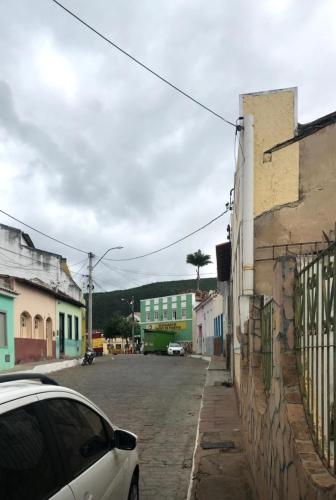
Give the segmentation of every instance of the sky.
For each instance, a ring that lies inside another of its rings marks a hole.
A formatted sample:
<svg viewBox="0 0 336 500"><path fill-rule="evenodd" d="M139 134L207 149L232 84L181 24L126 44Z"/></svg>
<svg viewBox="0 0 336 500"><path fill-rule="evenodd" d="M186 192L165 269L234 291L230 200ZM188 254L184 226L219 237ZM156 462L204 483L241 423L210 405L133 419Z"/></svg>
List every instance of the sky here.
<svg viewBox="0 0 336 500"><path fill-rule="evenodd" d="M124 246L107 254L108 259L127 259L158 249L188 234L223 212L233 186L235 129L182 96L103 41L67 14L51 0L0 0L0 209L47 234L99 257L110 247ZM298 86L299 122L304 123L335 110L336 4L331 0L258 0L207 0L64 0L63 4L124 49L180 88L233 123L238 117L239 93ZM102 260L95 269L96 291L124 289L152 282L195 277L194 268L186 263L186 255L199 249L211 255L213 263L203 269L203 276L216 276L215 245L226 241L226 227L230 219L225 215L204 230L167 250L142 259L127 261ZM69 249L30 230L1 213L0 222L28 231L37 248L61 254L68 259L77 280L82 283L81 274L87 273L85 253Z"/></svg>

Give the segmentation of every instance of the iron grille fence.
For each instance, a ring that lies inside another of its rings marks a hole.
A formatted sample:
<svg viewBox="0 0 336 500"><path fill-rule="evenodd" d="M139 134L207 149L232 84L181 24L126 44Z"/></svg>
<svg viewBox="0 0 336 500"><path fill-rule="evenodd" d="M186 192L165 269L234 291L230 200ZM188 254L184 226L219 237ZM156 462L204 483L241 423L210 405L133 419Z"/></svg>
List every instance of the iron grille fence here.
<svg viewBox="0 0 336 500"><path fill-rule="evenodd" d="M271 384L273 368L273 305L273 301L270 301L262 307L261 314L261 341L262 363L262 367L263 381L266 394L269 394Z"/></svg>
<svg viewBox="0 0 336 500"><path fill-rule="evenodd" d="M331 473L336 474L336 428L335 423L336 379L336 349L335 345L336 317L335 313L336 273L336 242L317 257L306 256L300 259L299 266L300 271L297 276L295 290L295 337L298 366L301 390L307 419L316 449Z"/></svg>

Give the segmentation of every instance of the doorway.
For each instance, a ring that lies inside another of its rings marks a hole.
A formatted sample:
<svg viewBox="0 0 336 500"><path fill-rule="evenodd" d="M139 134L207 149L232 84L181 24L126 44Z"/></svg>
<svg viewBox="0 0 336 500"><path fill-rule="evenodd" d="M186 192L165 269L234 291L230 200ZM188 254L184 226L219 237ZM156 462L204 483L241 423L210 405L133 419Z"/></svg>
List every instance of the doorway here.
<svg viewBox="0 0 336 500"><path fill-rule="evenodd" d="M51 318L47 318L46 323L46 331L47 349L47 356L48 358L52 358L53 355L52 350L52 320Z"/></svg>
<svg viewBox="0 0 336 500"><path fill-rule="evenodd" d="M198 354L202 354L203 350L203 339L202 324L201 324L199 325L198 326L198 345L197 352Z"/></svg>
<svg viewBox="0 0 336 500"><path fill-rule="evenodd" d="M64 333L65 325L65 317L64 313L59 313L59 348L61 357L63 354L64 356L64 344L65 344L64 340L65 332Z"/></svg>

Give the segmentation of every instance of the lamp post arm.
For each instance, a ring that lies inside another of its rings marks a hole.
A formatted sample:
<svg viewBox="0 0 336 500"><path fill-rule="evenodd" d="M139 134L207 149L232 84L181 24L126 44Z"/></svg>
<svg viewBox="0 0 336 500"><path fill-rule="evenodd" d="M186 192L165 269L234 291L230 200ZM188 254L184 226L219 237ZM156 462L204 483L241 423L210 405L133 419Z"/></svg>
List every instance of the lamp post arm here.
<svg viewBox="0 0 336 500"><path fill-rule="evenodd" d="M117 249L121 249L124 247L122 246L115 246L117 247L112 247L107 250L99 259L95 264L93 267L94 269L99 263L107 254L109 252L112 250Z"/></svg>

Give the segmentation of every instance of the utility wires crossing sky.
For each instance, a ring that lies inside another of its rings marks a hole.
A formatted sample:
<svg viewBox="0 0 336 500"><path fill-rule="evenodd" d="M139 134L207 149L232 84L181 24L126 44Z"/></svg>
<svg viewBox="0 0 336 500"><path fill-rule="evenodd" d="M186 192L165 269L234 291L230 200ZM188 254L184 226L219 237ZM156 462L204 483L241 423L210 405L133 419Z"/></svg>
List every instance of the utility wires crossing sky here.
<svg viewBox="0 0 336 500"><path fill-rule="evenodd" d="M183 241L204 229L222 217L232 208L227 203L226 209L217 216L205 224L193 231L173 242L153 251L137 256L128 258L116 259L112 259L104 257L100 257L100 259L111 261L126 261L137 260L158 253L167 249ZM49 235L39 230L4 211L0 209L0 213L2 213L8 217L38 233L58 243L75 250L85 253L90 253L64 242Z"/></svg>
<svg viewBox="0 0 336 500"><path fill-rule="evenodd" d="M237 129L237 125L227 119L212 109L207 106L203 104L192 96L175 85L135 57L104 35L65 6L57 0L50 0L62 9L79 22L117 50L129 58L134 62L169 86L182 95L207 111L221 120Z"/></svg>

